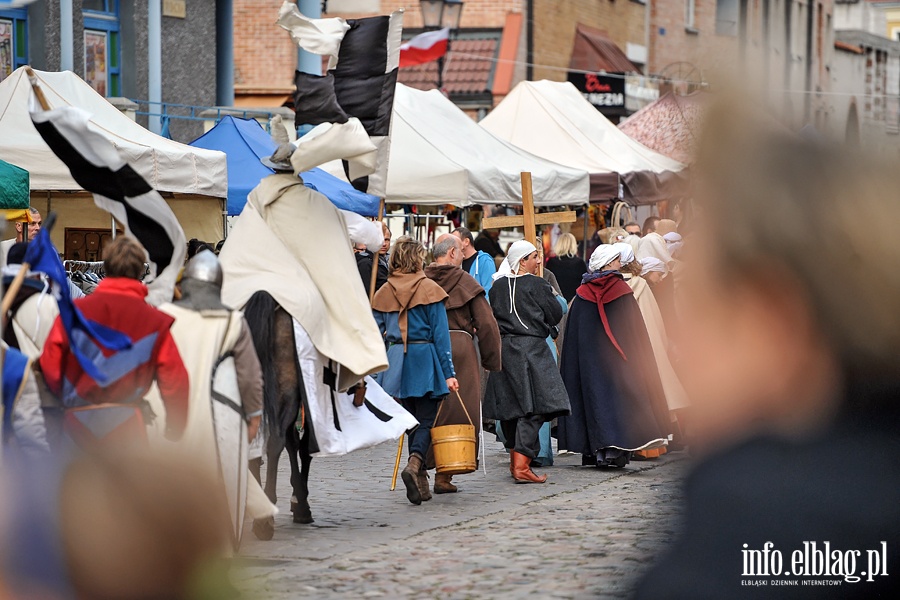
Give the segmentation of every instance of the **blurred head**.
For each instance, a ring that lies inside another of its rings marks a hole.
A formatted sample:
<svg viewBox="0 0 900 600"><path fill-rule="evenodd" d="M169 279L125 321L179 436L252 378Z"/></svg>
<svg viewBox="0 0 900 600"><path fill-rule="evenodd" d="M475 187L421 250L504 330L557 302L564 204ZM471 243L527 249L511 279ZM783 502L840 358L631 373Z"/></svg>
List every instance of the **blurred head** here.
<svg viewBox="0 0 900 600"><path fill-rule="evenodd" d="M464 258L468 258L477 253L474 247L474 238L470 230L464 227L460 227L453 231L453 235L457 237L460 241Z"/></svg>
<svg viewBox="0 0 900 600"><path fill-rule="evenodd" d="M889 167L841 148L833 148L785 133L753 115L736 115L734 106L727 113L713 111L698 158L698 183L689 259L680 284L682 327L688 333L680 343L683 380L693 402L695 432L711 442L759 430L797 435L828 425L838 410L883 411L885 406L862 406L841 400L847 385L859 382L896 382L900 368L900 315L895 306L900 293L900 241L892 230L900 215L900 206L894 201Z"/></svg>
<svg viewBox="0 0 900 600"><path fill-rule="evenodd" d="M635 235L640 236L641 234L641 228L639 224L635 222L630 222L624 226L624 230L631 235Z"/></svg>
<svg viewBox="0 0 900 600"><path fill-rule="evenodd" d="M668 234L676 232L677 226L676 222L674 220L666 219L660 219L656 225L656 233L664 237Z"/></svg>
<svg viewBox="0 0 900 600"><path fill-rule="evenodd" d="M642 228L642 235L646 236L649 233L655 232L657 224L660 220L660 217L652 216L645 219Z"/></svg>
<svg viewBox="0 0 900 600"><path fill-rule="evenodd" d="M104 271L107 277L121 277L142 280L145 272L145 266L146 254L143 247L133 238L120 234L116 239L109 243L104 249Z"/></svg>
<svg viewBox="0 0 900 600"><path fill-rule="evenodd" d="M388 226L385 222L382 222L382 226L384 241L379 252L380 255L385 255L389 252L391 244L392 233Z"/></svg>
<svg viewBox="0 0 900 600"><path fill-rule="evenodd" d="M460 267L463 261L462 245L459 239L455 235L449 234L443 234L437 239L435 244L432 249L432 253L435 263L442 265L448 265Z"/></svg>
<svg viewBox="0 0 900 600"><path fill-rule="evenodd" d="M422 243L408 236L401 236L394 242L389 261L390 274L415 273L422 270L427 256L427 253Z"/></svg>
<svg viewBox="0 0 900 600"><path fill-rule="evenodd" d="M563 233L558 239L554 247L554 255L561 257L576 257L578 248L577 241L574 235L570 233Z"/></svg>
<svg viewBox="0 0 900 600"><path fill-rule="evenodd" d="M38 210L32 207L28 207L31 214L32 221L28 223L15 222L16 237L16 241L19 242L25 241L24 232L27 225L27 240L31 241L37 236L41 229L42 223L42 217Z"/></svg>

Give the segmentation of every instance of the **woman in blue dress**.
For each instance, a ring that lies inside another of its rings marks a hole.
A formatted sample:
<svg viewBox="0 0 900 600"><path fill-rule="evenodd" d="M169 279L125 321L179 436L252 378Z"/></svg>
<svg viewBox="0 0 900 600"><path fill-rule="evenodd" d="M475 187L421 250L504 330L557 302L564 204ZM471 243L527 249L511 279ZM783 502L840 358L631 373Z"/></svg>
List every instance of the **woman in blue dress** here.
<svg viewBox="0 0 900 600"><path fill-rule="evenodd" d="M389 369L379 375L379 382L387 393L393 396L419 421L419 425L409 433L409 460L401 475L410 502L417 505L432 498L424 465L424 458L431 444L431 430L441 400L451 391L459 390L452 361L449 327L444 302L447 295L439 285L424 275L426 252L421 243L407 236L396 239L389 260L390 274L386 284L379 289L373 300L373 313L387 344Z"/></svg>

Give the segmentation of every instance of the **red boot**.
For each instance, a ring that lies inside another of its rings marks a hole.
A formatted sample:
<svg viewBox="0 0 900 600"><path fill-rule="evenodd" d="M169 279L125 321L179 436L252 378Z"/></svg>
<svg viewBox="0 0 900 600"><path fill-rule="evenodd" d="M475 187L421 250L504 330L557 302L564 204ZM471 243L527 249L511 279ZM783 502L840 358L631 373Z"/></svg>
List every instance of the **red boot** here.
<svg viewBox="0 0 900 600"><path fill-rule="evenodd" d="M540 476L536 475L531 469L531 459L526 456L511 449L511 457L513 473L516 483L545 483L547 479L546 475Z"/></svg>

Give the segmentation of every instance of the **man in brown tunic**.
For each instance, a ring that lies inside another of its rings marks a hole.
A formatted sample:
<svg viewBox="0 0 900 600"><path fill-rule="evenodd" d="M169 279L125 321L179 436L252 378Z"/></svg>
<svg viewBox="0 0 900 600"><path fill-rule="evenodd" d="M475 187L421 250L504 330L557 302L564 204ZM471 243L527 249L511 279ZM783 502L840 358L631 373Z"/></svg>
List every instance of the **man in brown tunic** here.
<svg viewBox="0 0 900 600"><path fill-rule="evenodd" d="M474 278L462 269L463 253L459 239L451 234L444 234L438 238L432 250L435 261L424 269L426 276L439 284L449 296L445 301L451 339L452 357L460 387L459 393L476 428L476 440L480 443L481 420L480 415L482 368L491 371L499 371L501 367L499 329L483 290ZM461 424L468 424L469 420L457 402L445 401L447 405L441 412L434 426ZM452 484L450 475L436 474L434 492L438 494L456 492L457 488Z"/></svg>

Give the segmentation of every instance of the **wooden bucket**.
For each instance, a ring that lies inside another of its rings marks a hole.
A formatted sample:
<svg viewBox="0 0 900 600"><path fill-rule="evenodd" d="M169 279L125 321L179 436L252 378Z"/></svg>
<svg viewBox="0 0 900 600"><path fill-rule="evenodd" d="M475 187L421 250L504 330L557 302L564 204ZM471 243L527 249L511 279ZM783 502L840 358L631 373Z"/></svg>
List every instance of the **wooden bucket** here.
<svg viewBox="0 0 900 600"><path fill-rule="evenodd" d="M469 420L469 424L440 426L431 428L431 440L436 469L437 473L452 475L464 474L473 472L477 469L476 454L476 429L457 391L456 396Z"/></svg>

